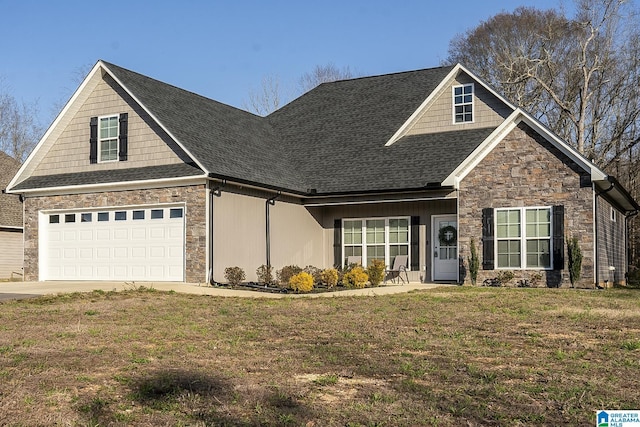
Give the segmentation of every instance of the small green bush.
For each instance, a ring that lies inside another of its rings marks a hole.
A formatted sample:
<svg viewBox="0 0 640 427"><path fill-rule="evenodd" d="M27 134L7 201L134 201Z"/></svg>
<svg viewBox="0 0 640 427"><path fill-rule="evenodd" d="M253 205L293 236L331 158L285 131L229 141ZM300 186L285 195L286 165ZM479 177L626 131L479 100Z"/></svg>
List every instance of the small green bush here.
<svg viewBox="0 0 640 427"><path fill-rule="evenodd" d="M470 277L472 285L476 286L479 267L480 263L476 245L475 239L471 237L470 245L470 249L471 255L469 259L469 269Z"/></svg>
<svg viewBox="0 0 640 427"><path fill-rule="evenodd" d="M234 286L238 285L244 281L246 276L244 270L239 267L226 267L225 270L224 275L227 282Z"/></svg>
<svg viewBox="0 0 640 427"><path fill-rule="evenodd" d="M289 280L295 275L303 271L301 268L295 265L289 265L291 266L286 266L282 268L276 272L277 282L280 287L287 288L289 285Z"/></svg>
<svg viewBox="0 0 640 427"><path fill-rule="evenodd" d="M333 288L337 285L339 277L338 272L335 268L326 269L321 271L320 278L320 282L325 284L329 289Z"/></svg>
<svg viewBox="0 0 640 427"><path fill-rule="evenodd" d="M582 257L583 258L578 238L574 236L574 237L569 240L567 244L568 248L568 264L570 277L570 281L573 288L575 285L580 279L581 277L582 261Z"/></svg>
<svg viewBox="0 0 640 427"><path fill-rule="evenodd" d="M299 292L310 292L312 289L313 291L314 283L313 277L308 273L303 271L293 276L289 280L289 287L293 290Z"/></svg>
<svg viewBox="0 0 640 427"><path fill-rule="evenodd" d="M377 286L384 280L384 276L386 268L385 262L383 260L375 259L368 263L367 270L366 270L368 277L371 286Z"/></svg>
<svg viewBox="0 0 640 427"><path fill-rule="evenodd" d="M355 266L351 270L344 274L343 280L343 284L349 287L358 288L364 288L368 282L369 278L367 274L361 266Z"/></svg>
<svg viewBox="0 0 640 427"><path fill-rule="evenodd" d="M268 284L273 284L274 282L273 272L273 268L274 267L263 264L256 271L257 278L259 283Z"/></svg>

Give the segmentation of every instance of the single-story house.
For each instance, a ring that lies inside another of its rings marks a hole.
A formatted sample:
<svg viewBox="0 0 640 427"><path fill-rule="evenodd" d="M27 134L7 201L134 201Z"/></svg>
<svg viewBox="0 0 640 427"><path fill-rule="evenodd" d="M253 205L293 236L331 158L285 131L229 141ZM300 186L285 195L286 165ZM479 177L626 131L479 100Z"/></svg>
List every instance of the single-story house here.
<svg viewBox="0 0 640 427"><path fill-rule="evenodd" d="M22 278L23 266L23 219L22 215L23 211L22 203L18 194L4 194L4 190L9 182L17 172L21 165L17 160L3 152L0 151L0 191L0 225L0 279L11 279Z"/></svg>
<svg viewBox="0 0 640 427"><path fill-rule="evenodd" d="M397 255L408 255L409 280L467 282L471 239L477 243L481 259L479 280L494 277L502 270L513 270L516 281L536 274L546 286L568 286L567 241L577 236L583 255L582 286L624 281L627 268L627 220L640 206L618 182L563 141L527 112L512 104L462 65L441 67L325 83L263 118L103 61L98 61L13 179L8 191L24 197L25 273L27 280L94 280L223 282L225 267L240 266L252 281L259 266L344 266L349 256L359 256L365 266L373 259L383 259L390 267Z"/></svg>

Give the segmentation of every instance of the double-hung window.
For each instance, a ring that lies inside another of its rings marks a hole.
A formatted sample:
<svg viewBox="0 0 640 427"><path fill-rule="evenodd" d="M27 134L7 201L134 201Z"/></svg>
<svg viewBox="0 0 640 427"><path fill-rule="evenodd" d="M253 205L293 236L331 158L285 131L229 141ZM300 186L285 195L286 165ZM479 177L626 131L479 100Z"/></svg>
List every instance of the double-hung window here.
<svg viewBox="0 0 640 427"><path fill-rule="evenodd" d="M464 84L466 85L454 86L453 89L453 117L454 123L468 123L473 122L473 102L474 84Z"/></svg>
<svg viewBox="0 0 640 427"><path fill-rule="evenodd" d="M99 162L103 162L118 161L118 144L119 116L117 115L102 117L99 119L98 134Z"/></svg>
<svg viewBox="0 0 640 427"><path fill-rule="evenodd" d="M410 255L410 217L400 217L398 218L345 219L342 224L343 258L343 265L347 265L348 256L360 256L365 267L374 259L383 260L386 265L393 265L394 260L397 255Z"/></svg>
<svg viewBox="0 0 640 427"><path fill-rule="evenodd" d="M512 269L522 268L549 269L552 265L552 213L550 207L525 207L523 208L514 208L496 209L496 242L497 268Z"/></svg>

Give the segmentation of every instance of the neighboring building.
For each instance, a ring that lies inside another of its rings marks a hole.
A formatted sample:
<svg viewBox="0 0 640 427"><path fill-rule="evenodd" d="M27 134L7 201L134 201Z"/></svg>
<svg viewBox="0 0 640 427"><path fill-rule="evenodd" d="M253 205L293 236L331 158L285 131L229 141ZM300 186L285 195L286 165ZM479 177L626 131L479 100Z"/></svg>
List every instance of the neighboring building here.
<svg viewBox="0 0 640 427"><path fill-rule="evenodd" d="M0 280L5 279L13 279L22 278L23 268L23 209L19 194L5 194L4 190L7 186L9 182L20 168L20 163L16 160L3 152L0 152L0 258Z"/></svg>
<svg viewBox="0 0 640 427"><path fill-rule="evenodd" d="M264 118L245 112L99 60L10 184L10 191L25 198L25 272L27 280L223 281L224 268L238 265L247 272L247 280L255 280L255 271L261 264L328 267L343 265L348 256L361 256L364 264L377 257L392 266L396 254L408 254L411 281L469 281L466 270L471 238L481 245L482 267L478 280L495 276L502 269L514 270L516 281L539 272L546 286L568 286L566 238L578 237L584 258L581 287L610 280L625 282L627 217L637 212L640 206L618 183L521 109L515 107L461 65L325 83Z"/></svg>

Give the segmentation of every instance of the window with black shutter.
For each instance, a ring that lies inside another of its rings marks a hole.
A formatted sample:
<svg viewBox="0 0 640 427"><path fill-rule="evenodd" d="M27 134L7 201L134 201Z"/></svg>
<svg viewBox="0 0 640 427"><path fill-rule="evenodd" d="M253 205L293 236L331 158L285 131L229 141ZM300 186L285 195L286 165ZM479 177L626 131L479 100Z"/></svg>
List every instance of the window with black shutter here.
<svg viewBox="0 0 640 427"><path fill-rule="evenodd" d="M90 122L90 163L97 163L119 161L126 161L128 158L128 113L121 113L123 114L97 117L91 117Z"/></svg>

